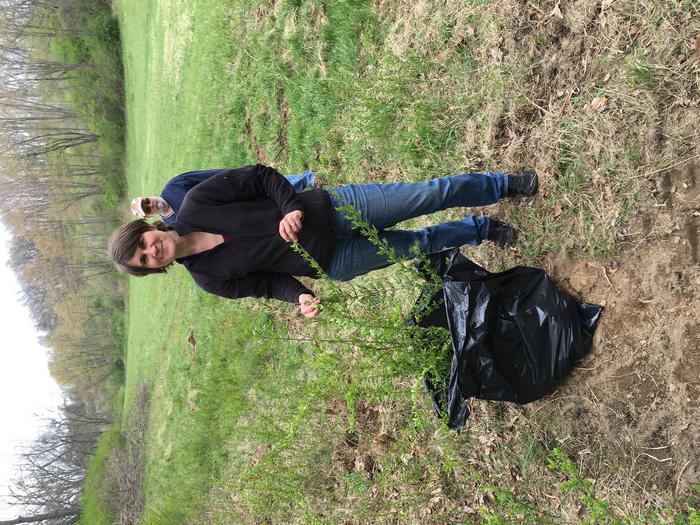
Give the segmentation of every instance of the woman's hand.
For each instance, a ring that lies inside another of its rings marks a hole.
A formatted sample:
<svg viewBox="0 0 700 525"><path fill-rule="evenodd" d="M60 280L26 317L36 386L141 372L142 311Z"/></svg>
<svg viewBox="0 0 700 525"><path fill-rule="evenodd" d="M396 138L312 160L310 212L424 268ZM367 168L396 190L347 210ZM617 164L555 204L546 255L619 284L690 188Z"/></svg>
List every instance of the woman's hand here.
<svg viewBox="0 0 700 525"><path fill-rule="evenodd" d="M279 224L279 234L286 242L296 242L298 239L298 234L302 228L302 222L303 214L301 210L294 210L283 217Z"/></svg>
<svg viewBox="0 0 700 525"><path fill-rule="evenodd" d="M310 294L301 294L298 299L300 306L300 310L303 315L308 318L316 317L320 314L320 310L319 306L321 302L320 299Z"/></svg>

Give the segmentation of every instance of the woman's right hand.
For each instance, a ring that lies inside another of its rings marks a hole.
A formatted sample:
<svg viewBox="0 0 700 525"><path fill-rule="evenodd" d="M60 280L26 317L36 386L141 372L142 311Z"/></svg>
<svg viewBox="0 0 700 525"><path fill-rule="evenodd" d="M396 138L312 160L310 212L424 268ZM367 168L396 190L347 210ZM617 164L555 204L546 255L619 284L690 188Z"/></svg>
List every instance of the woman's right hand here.
<svg viewBox="0 0 700 525"><path fill-rule="evenodd" d="M283 217L279 224L279 235L287 242L298 242L298 234L301 230L303 226L302 224L303 214L301 210L294 210Z"/></svg>
<svg viewBox="0 0 700 525"><path fill-rule="evenodd" d="M319 307L321 303L320 299L310 294L301 294L298 299L300 306L300 310L303 315L308 318L317 317L320 313L320 309Z"/></svg>

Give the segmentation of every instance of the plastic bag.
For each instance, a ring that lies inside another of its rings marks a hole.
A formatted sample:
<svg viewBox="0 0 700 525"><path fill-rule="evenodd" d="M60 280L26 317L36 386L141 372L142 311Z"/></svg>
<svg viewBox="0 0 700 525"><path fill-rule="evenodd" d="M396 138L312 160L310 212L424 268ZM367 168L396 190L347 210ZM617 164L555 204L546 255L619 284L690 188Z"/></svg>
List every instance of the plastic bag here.
<svg viewBox="0 0 700 525"><path fill-rule="evenodd" d="M432 393L438 416L446 409L448 426L453 429L462 429L469 414L469 409L465 402L469 397L507 401L523 404L540 398L554 390L568 375L572 367L590 351L593 334L604 307L592 304L580 303L567 293L559 290L543 269L521 266L499 273L491 273L462 256L457 249L431 256L432 267L443 280L443 288L429 300L426 296L419 299L419 304L430 304L431 309L419 308L414 323L421 327L440 326L450 329L453 351L448 387L438 389L428 381L426 385Z"/></svg>

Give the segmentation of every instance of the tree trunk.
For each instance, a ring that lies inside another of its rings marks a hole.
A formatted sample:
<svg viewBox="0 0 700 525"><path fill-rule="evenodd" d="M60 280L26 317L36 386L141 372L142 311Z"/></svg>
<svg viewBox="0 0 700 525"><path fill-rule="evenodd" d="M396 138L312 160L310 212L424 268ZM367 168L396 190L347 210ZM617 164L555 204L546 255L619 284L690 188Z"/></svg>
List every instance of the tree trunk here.
<svg viewBox="0 0 700 525"><path fill-rule="evenodd" d="M21 516L12 520L0 521L0 525L14 525L28 523L39 523L45 520L61 518L76 515L80 512L80 508L74 508L57 511L29 516L23 517Z"/></svg>

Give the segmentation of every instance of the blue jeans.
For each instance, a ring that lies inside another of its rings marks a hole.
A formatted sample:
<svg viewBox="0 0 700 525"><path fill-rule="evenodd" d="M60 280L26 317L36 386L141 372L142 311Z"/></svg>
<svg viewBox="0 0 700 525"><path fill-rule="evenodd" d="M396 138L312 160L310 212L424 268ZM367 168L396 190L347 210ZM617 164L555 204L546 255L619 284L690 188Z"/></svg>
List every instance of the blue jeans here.
<svg viewBox="0 0 700 525"><path fill-rule="evenodd" d="M315 180L315 173L307 170L301 174L290 175L284 176L293 187L296 192L301 192L305 189L312 186Z"/></svg>
<svg viewBox="0 0 700 525"><path fill-rule="evenodd" d="M361 213L363 220L377 228L381 239L386 240L398 258L414 258L413 248L417 245L422 253L434 253L466 244L479 245L488 235L489 217L469 216L461 220L442 223L419 230L387 230L402 221L454 207L466 207L486 205L494 203L507 194L507 176L503 173L473 174L457 175L414 184L401 183L348 185L330 191L332 205L336 210L336 237L334 254L330 262L327 274L333 280L345 281L391 264L386 255L377 253L377 247L353 228L345 213L336 209L348 205Z"/></svg>

